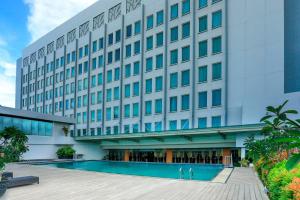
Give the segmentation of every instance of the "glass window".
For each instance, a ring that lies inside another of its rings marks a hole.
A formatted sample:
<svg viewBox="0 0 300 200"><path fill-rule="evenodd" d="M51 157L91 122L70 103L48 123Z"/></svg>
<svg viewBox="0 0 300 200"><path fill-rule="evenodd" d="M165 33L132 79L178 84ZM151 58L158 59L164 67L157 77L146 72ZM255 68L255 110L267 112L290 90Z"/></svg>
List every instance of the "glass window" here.
<svg viewBox="0 0 300 200"><path fill-rule="evenodd" d="M162 76L158 76L160 77L156 77L155 82L155 88L156 92L162 91L163 85L163 80Z"/></svg>
<svg viewBox="0 0 300 200"><path fill-rule="evenodd" d="M93 41L92 49L93 53L97 51L97 40L95 41Z"/></svg>
<svg viewBox="0 0 300 200"><path fill-rule="evenodd" d="M113 118L115 119L119 118L119 106L115 106L113 109Z"/></svg>
<svg viewBox="0 0 300 200"><path fill-rule="evenodd" d="M207 51L208 47L207 40L206 40L199 42L199 57L201 58L202 57L206 57L207 55Z"/></svg>
<svg viewBox="0 0 300 200"><path fill-rule="evenodd" d="M99 50L103 49L104 45L104 40L105 39L101 38L99 40Z"/></svg>
<svg viewBox="0 0 300 200"><path fill-rule="evenodd" d="M152 79L147 79L146 82L146 94L151 93L152 93Z"/></svg>
<svg viewBox="0 0 300 200"><path fill-rule="evenodd" d="M176 71L175 73L171 73L170 76L170 88L173 89L178 87L178 74Z"/></svg>
<svg viewBox="0 0 300 200"><path fill-rule="evenodd" d="M115 52L115 61L120 61L120 49L116 49Z"/></svg>
<svg viewBox="0 0 300 200"><path fill-rule="evenodd" d="M126 84L125 87L125 98L129 98L130 96L130 84Z"/></svg>
<svg viewBox="0 0 300 200"><path fill-rule="evenodd" d="M150 123L145 123L145 132L151 132L152 130L152 126L151 128L152 124Z"/></svg>
<svg viewBox="0 0 300 200"><path fill-rule="evenodd" d="M220 127L221 125L221 116L213 116L212 119L212 127Z"/></svg>
<svg viewBox="0 0 300 200"><path fill-rule="evenodd" d="M178 27L177 26L172 28L171 29L171 42L177 41L178 39Z"/></svg>
<svg viewBox="0 0 300 200"><path fill-rule="evenodd" d="M162 122L155 122L155 127L154 127L156 132L157 131L159 131L157 132L162 131Z"/></svg>
<svg viewBox="0 0 300 200"><path fill-rule="evenodd" d="M162 112L162 99L158 99L156 100L155 101L155 113L157 114L161 114Z"/></svg>
<svg viewBox="0 0 300 200"><path fill-rule="evenodd" d="M113 33L112 33L108 35L108 45L112 45L113 43Z"/></svg>
<svg viewBox="0 0 300 200"><path fill-rule="evenodd" d="M132 36L132 25L128 25L126 28L126 36L127 38Z"/></svg>
<svg viewBox="0 0 300 200"><path fill-rule="evenodd" d="M189 110L189 95L182 95L181 98L181 110L185 111L183 110Z"/></svg>
<svg viewBox="0 0 300 200"><path fill-rule="evenodd" d="M156 36L156 46L159 47L163 45L163 32L159 32L161 33L157 33Z"/></svg>
<svg viewBox="0 0 300 200"><path fill-rule="evenodd" d="M136 55L140 53L140 41L136 41L134 44L134 54Z"/></svg>
<svg viewBox="0 0 300 200"><path fill-rule="evenodd" d="M202 108L200 109L205 108L207 107L207 92L205 91L201 92L199 92L198 95L198 108Z"/></svg>
<svg viewBox="0 0 300 200"><path fill-rule="evenodd" d="M198 0L199 2L199 8L201 9L207 6L207 0Z"/></svg>
<svg viewBox="0 0 300 200"><path fill-rule="evenodd" d="M131 44L127 45L126 46L126 52L125 56L128 57L132 56L131 55Z"/></svg>
<svg viewBox="0 0 300 200"><path fill-rule="evenodd" d="M175 95L174 97L170 97L170 112L177 112L177 98Z"/></svg>
<svg viewBox="0 0 300 200"><path fill-rule="evenodd" d="M121 30L117 30L116 33L116 40L115 38L117 44L118 41L119 43L121 39Z"/></svg>
<svg viewBox="0 0 300 200"><path fill-rule="evenodd" d="M185 46L187 47L183 47L182 50L182 62L185 62L190 60L190 46Z"/></svg>
<svg viewBox="0 0 300 200"><path fill-rule="evenodd" d="M140 34L141 30L141 21L137 21L136 23L135 21L135 29L134 32L135 30L135 35Z"/></svg>
<svg viewBox="0 0 300 200"><path fill-rule="evenodd" d="M147 37L146 41L147 39L146 48L147 51L153 49L153 36L149 36L151 37Z"/></svg>
<svg viewBox="0 0 300 200"><path fill-rule="evenodd" d="M46 129L45 124L45 122L43 122L39 121L38 124L38 135L45 136L46 135L45 132L45 127Z"/></svg>
<svg viewBox="0 0 300 200"><path fill-rule="evenodd" d="M139 75L140 67L140 62L135 62L134 64L133 75Z"/></svg>
<svg viewBox="0 0 300 200"><path fill-rule="evenodd" d="M108 52L108 62L107 60L108 64L111 64L113 60L113 53L112 52Z"/></svg>
<svg viewBox="0 0 300 200"><path fill-rule="evenodd" d="M188 119L184 119L182 120L181 121L181 129L184 130L189 129L189 120Z"/></svg>
<svg viewBox="0 0 300 200"><path fill-rule="evenodd" d="M151 115L152 113L152 101L146 101L145 104L145 115Z"/></svg>
<svg viewBox="0 0 300 200"><path fill-rule="evenodd" d="M182 26L182 39L186 38L190 36L190 22L186 22L188 23L184 23Z"/></svg>
<svg viewBox="0 0 300 200"><path fill-rule="evenodd" d="M182 15L185 15L189 13L190 11L190 0L183 0L182 5Z"/></svg>
<svg viewBox="0 0 300 200"><path fill-rule="evenodd" d="M90 120L91 122L95 122L95 111L93 109L90 113L91 119Z"/></svg>
<svg viewBox="0 0 300 200"><path fill-rule="evenodd" d="M198 82L200 83L207 82L207 66L202 66L198 68Z"/></svg>
<svg viewBox="0 0 300 200"><path fill-rule="evenodd" d="M169 130L177 130L177 120L172 120L170 121L169 122Z"/></svg>
<svg viewBox="0 0 300 200"><path fill-rule="evenodd" d="M134 133L138 133L139 131L139 125L137 124L133 124L132 127L132 132Z"/></svg>
<svg viewBox="0 0 300 200"><path fill-rule="evenodd" d="M104 62L103 55L99 56L98 57L98 68L99 68L103 67Z"/></svg>
<svg viewBox="0 0 300 200"><path fill-rule="evenodd" d="M119 87L115 87L114 90L114 100L119 100L120 96L120 94Z"/></svg>
<svg viewBox="0 0 300 200"><path fill-rule="evenodd" d="M153 67L153 58L151 57L149 58L147 58L146 61L146 72L152 71Z"/></svg>
<svg viewBox="0 0 300 200"><path fill-rule="evenodd" d="M212 66L212 79L215 80L220 80L222 76L222 64L220 63L214 63Z"/></svg>
<svg viewBox="0 0 300 200"><path fill-rule="evenodd" d="M170 65L174 65L178 63L178 51L176 48L174 51L173 49L170 53Z"/></svg>
<svg viewBox="0 0 300 200"><path fill-rule="evenodd" d="M92 88L96 86L96 75L93 75L92 78L91 82L91 86Z"/></svg>
<svg viewBox="0 0 300 200"><path fill-rule="evenodd" d="M103 78L102 73L99 73L98 75L98 79L97 83L98 81L98 86L102 85L103 81Z"/></svg>
<svg viewBox="0 0 300 200"><path fill-rule="evenodd" d="M126 66L125 64L125 78L127 78L131 76L131 64L127 64Z"/></svg>
<svg viewBox="0 0 300 200"><path fill-rule="evenodd" d="M151 15L147 17L147 29L152 29L153 27L153 15Z"/></svg>
<svg viewBox="0 0 300 200"><path fill-rule="evenodd" d="M212 93L212 106L221 106L221 89L215 89L217 90L213 90Z"/></svg>
<svg viewBox="0 0 300 200"><path fill-rule="evenodd" d="M111 108L106 108L106 121L110 121L111 119Z"/></svg>
<svg viewBox="0 0 300 200"><path fill-rule="evenodd" d="M214 29L222 26L222 12L220 9L219 11L213 12L212 15L212 29Z"/></svg>
<svg viewBox="0 0 300 200"><path fill-rule="evenodd" d="M170 16L171 20L178 18L178 4L175 4L171 6L171 11Z"/></svg>
<svg viewBox="0 0 300 200"><path fill-rule="evenodd" d="M156 56L156 69L160 69L163 68L163 54L160 54Z"/></svg>
<svg viewBox="0 0 300 200"><path fill-rule="evenodd" d="M181 74L181 85L182 87L190 85L190 70L184 70L186 71L182 71Z"/></svg>
<svg viewBox="0 0 300 200"><path fill-rule="evenodd" d="M124 116L125 118L129 118L130 116L130 104L126 104L128 105L124 105Z"/></svg>
<svg viewBox="0 0 300 200"><path fill-rule="evenodd" d="M80 60L83 56L83 48L81 48L83 47L79 48L79 58Z"/></svg>
<svg viewBox="0 0 300 200"><path fill-rule="evenodd" d="M110 71L107 71L107 83L113 82L112 81L112 70L108 70Z"/></svg>
<svg viewBox="0 0 300 200"><path fill-rule="evenodd" d="M162 10L158 12L157 11L156 23L158 27L160 25L163 24L164 20L164 11Z"/></svg>
<svg viewBox="0 0 300 200"><path fill-rule="evenodd" d="M222 51L222 40L221 36L217 37L216 37L212 39L212 53L214 54L221 53Z"/></svg>
<svg viewBox="0 0 300 200"><path fill-rule="evenodd" d="M120 68L118 67L119 68L115 68L114 71L114 81L118 81L120 78Z"/></svg>
<svg viewBox="0 0 300 200"><path fill-rule="evenodd" d="M207 21L207 15L200 17L199 20L199 31L200 33L203 32L207 31L208 24Z"/></svg>
<svg viewBox="0 0 300 200"><path fill-rule="evenodd" d="M85 45L85 48L84 55L87 56L89 52L89 46L87 45Z"/></svg>
<svg viewBox="0 0 300 200"><path fill-rule="evenodd" d="M130 126L128 125L124 125L124 133L128 134L129 132L130 134Z"/></svg>
<svg viewBox="0 0 300 200"><path fill-rule="evenodd" d="M198 128L206 128L207 126L207 118L205 117L201 117L203 118L198 118Z"/></svg>
<svg viewBox="0 0 300 200"><path fill-rule="evenodd" d="M106 127L106 134L109 135L111 134L111 127Z"/></svg>
<svg viewBox="0 0 300 200"><path fill-rule="evenodd" d="M139 82L135 82L133 85L133 96L139 96Z"/></svg>
<svg viewBox="0 0 300 200"><path fill-rule="evenodd" d="M93 70L97 68L97 60L98 59L94 58L92 60L92 68Z"/></svg>
<svg viewBox="0 0 300 200"><path fill-rule="evenodd" d="M133 117L138 117L139 115L139 103L134 103L133 106Z"/></svg>
<svg viewBox="0 0 300 200"><path fill-rule="evenodd" d="M103 99L102 91L98 91L97 94L97 101L98 105L100 103L102 103L102 97Z"/></svg>

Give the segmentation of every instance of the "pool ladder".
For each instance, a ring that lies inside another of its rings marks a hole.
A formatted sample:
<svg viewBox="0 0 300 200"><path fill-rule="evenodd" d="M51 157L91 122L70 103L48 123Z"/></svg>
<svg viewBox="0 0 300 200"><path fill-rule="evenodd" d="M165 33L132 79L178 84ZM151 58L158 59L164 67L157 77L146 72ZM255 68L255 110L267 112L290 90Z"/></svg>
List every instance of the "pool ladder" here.
<svg viewBox="0 0 300 200"><path fill-rule="evenodd" d="M179 172L179 179L184 179L184 171L182 167L180 167ZM191 167L189 170L189 179L192 180L194 175L193 169Z"/></svg>

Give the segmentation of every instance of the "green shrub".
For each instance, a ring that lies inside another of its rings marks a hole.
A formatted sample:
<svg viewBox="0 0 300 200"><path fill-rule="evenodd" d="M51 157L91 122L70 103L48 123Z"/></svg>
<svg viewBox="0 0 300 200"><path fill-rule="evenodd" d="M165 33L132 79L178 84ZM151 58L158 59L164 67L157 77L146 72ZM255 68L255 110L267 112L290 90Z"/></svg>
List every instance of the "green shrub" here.
<svg viewBox="0 0 300 200"><path fill-rule="evenodd" d="M248 167L249 165L249 161L248 160L244 158L244 160L243 158L240 162L239 160L239 164L242 166L240 167Z"/></svg>
<svg viewBox="0 0 300 200"><path fill-rule="evenodd" d="M70 146L66 146L59 148L56 153L59 159L72 159L74 154L76 151Z"/></svg>

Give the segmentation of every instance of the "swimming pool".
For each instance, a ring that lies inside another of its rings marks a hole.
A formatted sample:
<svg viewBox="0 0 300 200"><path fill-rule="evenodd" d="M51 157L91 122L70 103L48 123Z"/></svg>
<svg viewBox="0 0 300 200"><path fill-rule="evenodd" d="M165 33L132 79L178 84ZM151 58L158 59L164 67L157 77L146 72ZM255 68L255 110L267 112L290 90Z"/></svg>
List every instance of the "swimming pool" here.
<svg viewBox="0 0 300 200"><path fill-rule="evenodd" d="M102 172L109 173L130 175L145 176L165 178L182 179L188 179L208 181L212 180L223 168L223 165L214 165L192 164L186 164L178 163L174 164L156 163L149 163L127 162L101 161L81 161L77 162L72 162L56 163L46 164L49 166L60 168L73 169L89 171Z"/></svg>

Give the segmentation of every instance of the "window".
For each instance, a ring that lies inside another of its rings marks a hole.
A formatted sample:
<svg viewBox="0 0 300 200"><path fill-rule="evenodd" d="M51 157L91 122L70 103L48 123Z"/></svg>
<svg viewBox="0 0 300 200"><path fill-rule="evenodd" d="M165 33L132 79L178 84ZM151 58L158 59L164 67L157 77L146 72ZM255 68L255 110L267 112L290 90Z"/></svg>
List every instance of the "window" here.
<svg viewBox="0 0 300 200"><path fill-rule="evenodd" d="M127 45L126 46L126 51L125 55L127 58L131 56L131 44Z"/></svg>
<svg viewBox="0 0 300 200"><path fill-rule="evenodd" d="M156 24L158 26L162 24L163 24L164 20L164 11L162 10L158 12L157 11Z"/></svg>
<svg viewBox="0 0 300 200"><path fill-rule="evenodd" d="M132 36L132 25L128 25L126 28L126 37L128 38Z"/></svg>
<svg viewBox="0 0 300 200"><path fill-rule="evenodd" d="M159 132L157 131L162 131L162 122L155 122L155 128L154 126L155 130L156 131Z"/></svg>
<svg viewBox="0 0 300 200"><path fill-rule="evenodd" d="M202 66L198 68L198 82L200 83L207 82L207 66Z"/></svg>
<svg viewBox="0 0 300 200"><path fill-rule="evenodd" d="M115 62L120 61L120 49L116 49L115 52Z"/></svg>
<svg viewBox="0 0 300 200"><path fill-rule="evenodd" d="M199 31L200 33L203 32L207 31L207 25L208 27L207 19L207 15L200 17L199 20Z"/></svg>
<svg viewBox="0 0 300 200"><path fill-rule="evenodd" d="M110 121L111 119L111 108L106 108L106 121Z"/></svg>
<svg viewBox="0 0 300 200"><path fill-rule="evenodd" d="M130 116L130 104L126 104L128 105L124 105L124 116L125 118L129 118Z"/></svg>
<svg viewBox="0 0 300 200"><path fill-rule="evenodd" d="M221 53L222 51L222 40L221 36L217 37L216 37L212 39L212 53L214 54Z"/></svg>
<svg viewBox="0 0 300 200"><path fill-rule="evenodd" d="M160 54L156 56L156 69L160 69L163 68L163 54Z"/></svg>
<svg viewBox="0 0 300 200"><path fill-rule="evenodd" d="M102 91L98 91L100 92L97 92L97 102L98 104L102 103L102 97L103 99Z"/></svg>
<svg viewBox="0 0 300 200"><path fill-rule="evenodd" d="M162 99L158 99L156 100L155 101L155 113L157 114L161 114L162 112Z"/></svg>
<svg viewBox="0 0 300 200"><path fill-rule="evenodd" d="M198 118L198 128L206 128L207 126L207 118L203 117L202 118Z"/></svg>
<svg viewBox="0 0 300 200"><path fill-rule="evenodd" d="M136 41L134 44L134 54L136 55L140 53L140 41Z"/></svg>
<svg viewBox="0 0 300 200"><path fill-rule="evenodd" d="M146 101L145 104L145 115L151 115L152 113L152 101Z"/></svg>
<svg viewBox="0 0 300 200"><path fill-rule="evenodd" d="M183 0L182 5L182 15L185 15L189 13L190 11L190 0Z"/></svg>
<svg viewBox="0 0 300 200"><path fill-rule="evenodd" d="M163 80L162 76L158 76L160 77L156 77L155 82L155 91L157 92L162 91L163 84Z"/></svg>
<svg viewBox="0 0 300 200"><path fill-rule="evenodd" d="M92 88L96 86L96 75L93 75L91 81L91 86Z"/></svg>
<svg viewBox="0 0 300 200"><path fill-rule="evenodd" d="M139 96L139 82L135 82L134 84L133 82L133 96Z"/></svg>
<svg viewBox="0 0 300 200"><path fill-rule="evenodd" d="M147 38L146 41L147 39L146 45L146 49L147 51L153 49L153 36L149 36L151 37L147 37Z"/></svg>
<svg viewBox="0 0 300 200"><path fill-rule="evenodd" d="M201 9L207 7L207 0L198 0L199 2L199 8Z"/></svg>
<svg viewBox="0 0 300 200"><path fill-rule="evenodd" d="M104 55L102 55L98 57L98 68L104 67L103 66L104 62L102 61L104 61L103 56Z"/></svg>
<svg viewBox="0 0 300 200"><path fill-rule="evenodd" d="M211 126L214 127L220 127L221 125L221 116L213 116L212 118L212 122Z"/></svg>
<svg viewBox="0 0 300 200"><path fill-rule="evenodd" d="M116 36L115 41L116 43L120 42L121 38L121 30L117 30L116 32Z"/></svg>
<svg viewBox="0 0 300 200"><path fill-rule="evenodd" d="M182 87L190 85L190 70L184 70L186 71L182 71L181 74L181 85Z"/></svg>
<svg viewBox="0 0 300 200"><path fill-rule="evenodd" d="M159 47L163 45L163 32L159 32L161 33L157 33L156 36L156 47Z"/></svg>
<svg viewBox="0 0 300 200"><path fill-rule="evenodd" d="M114 100L119 100L120 94L119 96L120 92L119 91L119 87L115 87L114 90Z"/></svg>
<svg viewBox="0 0 300 200"><path fill-rule="evenodd" d="M83 47L79 48L79 58L80 60L83 56L83 48L81 48Z"/></svg>
<svg viewBox="0 0 300 200"><path fill-rule="evenodd" d="M119 106L115 106L113 109L113 118L115 119L119 118Z"/></svg>
<svg viewBox="0 0 300 200"><path fill-rule="evenodd" d="M112 63L113 59L113 53L112 52L108 52L108 59L107 63L110 64Z"/></svg>
<svg viewBox="0 0 300 200"><path fill-rule="evenodd" d="M93 53L97 51L97 41L93 41L92 49ZM68 61L68 63L69 63L69 62Z"/></svg>
<svg viewBox="0 0 300 200"><path fill-rule="evenodd" d="M153 27L153 15L151 15L147 17L147 30L154 28Z"/></svg>
<svg viewBox="0 0 300 200"><path fill-rule="evenodd" d="M202 109L207 107L207 92L205 91L201 92L199 92L198 95L198 108Z"/></svg>
<svg viewBox="0 0 300 200"><path fill-rule="evenodd" d="M178 87L178 74L176 71L175 73L171 73L170 76L170 88L173 89Z"/></svg>
<svg viewBox="0 0 300 200"><path fill-rule="evenodd" d="M134 103L133 106L133 117L138 117L139 115L139 103Z"/></svg>
<svg viewBox="0 0 300 200"><path fill-rule="evenodd" d="M103 110L99 109L97 111L97 122L103 121L102 120L102 111Z"/></svg>
<svg viewBox="0 0 300 200"><path fill-rule="evenodd" d="M128 64L126 65L125 66L125 78L127 78L131 76L131 66L132 65Z"/></svg>
<svg viewBox="0 0 300 200"><path fill-rule="evenodd" d="M170 65L174 65L178 63L178 51L176 48L174 51L173 49L170 53Z"/></svg>
<svg viewBox="0 0 300 200"><path fill-rule="evenodd" d="M135 62L134 64L133 71L133 75L139 75L140 67L140 62Z"/></svg>
<svg viewBox="0 0 300 200"><path fill-rule="evenodd" d="M113 134L118 134L119 132L119 127L118 126L114 126L113 129Z"/></svg>
<svg viewBox="0 0 300 200"><path fill-rule="evenodd" d="M171 34L170 32L171 36L170 39L171 37L171 42L174 42L178 40L178 27L177 26L172 28L171 29Z"/></svg>
<svg viewBox="0 0 300 200"><path fill-rule="evenodd" d="M136 23L135 21L135 30L134 28L135 35L140 34L141 30L141 21L137 21Z"/></svg>
<svg viewBox="0 0 300 200"><path fill-rule="evenodd" d="M213 90L212 93L212 106L221 106L221 89L215 89L217 90Z"/></svg>
<svg viewBox="0 0 300 200"><path fill-rule="evenodd" d="M149 58L147 58L146 61L146 72L152 71L153 67L153 58L151 57Z"/></svg>
<svg viewBox="0 0 300 200"><path fill-rule="evenodd" d="M130 126L128 125L124 125L124 133L128 134L129 132L130 134Z"/></svg>
<svg viewBox="0 0 300 200"><path fill-rule="evenodd" d="M189 120L188 119L184 119L182 120L181 121L181 129L184 130L189 129Z"/></svg>
<svg viewBox="0 0 300 200"><path fill-rule="evenodd" d="M205 40L200 42L199 43L199 57L201 58L202 57L206 57L207 55L207 47L208 49L207 45L208 47L207 40Z"/></svg>
<svg viewBox="0 0 300 200"><path fill-rule="evenodd" d="M189 110L189 95L182 95L181 98L181 110L186 111L184 110Z"/></svg>
<svg viewBox="0 0 300 200"><path fill-rule="evenodd" d="M178 4L175 4L171 6L171 11L170 16L171 20L173 20L177 18L178 18Z"/></svg>
<svg viewBox="0 0 300 200"><path fill-rule="evenodd" d="M94 110L90 112L91 118L91 122L95 122L95 111Z"/></svg>
<svg viewBox="0 0 300 200"><path fill-rule="evenodd" d="M169 130L177 130L177 120L172 120L170 121L169 122Z"/></svg>
<svg viewBox="0 0 300 200"><path fill-rule="evenodd" d="M176 96L174 97L170 97L170 112L177 112L177 97Z"/></svg>
<svg viewBox="0 0 300 200"><path fill-rule="evenodd" d="M183 47L182 50L182 62L185 62L190 60L190 46L185 46L187 47Z"/></svg>
<svg viewBox="0 0 300 200"><path fill-rule="evenodd" d="M112 33L108 35L108 45L112 45L113 43L113 33Z"/></svg>
<svg viewBox="0 0 300 200"><path fill-rule="evenodd" d="M103 49L104 45L104 40L105 39L101 38L99 40L99 50Z"/></svg>
<svg viewBox="0 0 300 200"><path fill-rule="evenodd" d="M120 68L118 67L119 68L115 68L114 71L114 81L118 81L120 78Z"/></svg>
<svg viewBox="0 0 300 200"><path fill-rule="evenodd" d="M220 0L212 0L212 4L222 1Z"/></svg>
<svg viewBox="0 0 300 200"><path fill-rule="evenodd" d="M125 98L129 98L130 96L130 84L126 84L125 87Z"/></svg>
<svg viewBox="0 0 300 200"><path fill-rule="evenodd" d="M147 79L146 82L146 94L151 93L152 93L152 79Z"/></svg>
<svg viewBox="0 0 300 200"><path fill-rule="evenodd" d="M219 11L213 12L212 15L212 29L214 29L218 28L222 26L222 12L220 9Z"/></svg>
<svg viewBox="0 0 300 200"><path fill-rule="evenodd" d="M92 68L93 70L96 69L97 65L97 60L98 59L94 58L92 60Z"/></svg>
<svg viewBox="0 0 300 200"><path fill-rule="evenodd" d="M110 71L107 71L107 83L113 82L112 81L112 70L108 70Z"/></svg>
<svg viewBox="0 0 300 200"><path fill-rule="evenodd" d="M184 23L182 26L182 39L186 38L190 36L190 22L186 22L188 23Z"/></svg>
<svg viewBox="0 0 300 200"><path fill-rule="evenodd" d="M110 102L112 99L112 90L111 89L107 89L106 92L106 102Z"/></svg>
<svg viewBox="0 0 300 200"><path fill-rule="evenodd" d="M99 73L98 75L98 79L97 83L98 81L98 86L101 85L102 85L103 81L102 73Z"/></svg>
<svg viewBox="0 0 300 200"><path fill-rule="evenodd" d="M111 133L111 127L106 127L106 135L110 135Z"/></svg>
<svg viewBox="0 0 300 200"><path fill-rule="evenodd" d="M139 132L139 125L137 124L133 124L132 127L132 132L135 133Z"/></svg>
<svg viewBox="0 0 300 200"><path fill-rule="evenodd" d="M220 80L222 76L222 64L220 63L214 63L212 66L212 80Z"/></svg>
<svg viewBox="0 0 300 200"><path fill-rule="evenodd" d="M145 132L151 132L152 130L152 126L151 128L152 124L150 123L145 123Z"/></svg>

